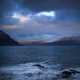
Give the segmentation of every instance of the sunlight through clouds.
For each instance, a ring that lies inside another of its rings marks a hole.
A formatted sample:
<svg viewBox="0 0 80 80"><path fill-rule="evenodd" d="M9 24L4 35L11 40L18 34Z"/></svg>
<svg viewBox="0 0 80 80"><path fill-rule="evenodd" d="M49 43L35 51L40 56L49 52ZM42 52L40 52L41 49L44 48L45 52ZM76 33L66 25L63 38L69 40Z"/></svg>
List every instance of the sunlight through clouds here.
<svg viewBox="0 0 80 80"><path fill-rule="evenodd" d="M23 13L19 13L18 11L14 12L13 13L13 14L9 16L11 20L17 20L16 24L11 25L7 24L9 25L4 25L1 27L3 31L6 31L9 35L15 39L20 42L21 41L31 40L35 40L50 41L55 40L61 37L67 36L78 35L80 34L80 23L75 21L65 20L58 20L56 19L57 13L56 11L43 11L32 13L27 13L24 15ZM30 34L33 34L33 36L30 36ZM42 35L39 35L40 34Z"/></svg>
<svg viewBox="0 0 80 80"><path fill-rule="evenodd" d="M56 12L54 11L42 11L44 12L40 12L35 15L40 16L52 17L55 17L56 16Z"/></svg>

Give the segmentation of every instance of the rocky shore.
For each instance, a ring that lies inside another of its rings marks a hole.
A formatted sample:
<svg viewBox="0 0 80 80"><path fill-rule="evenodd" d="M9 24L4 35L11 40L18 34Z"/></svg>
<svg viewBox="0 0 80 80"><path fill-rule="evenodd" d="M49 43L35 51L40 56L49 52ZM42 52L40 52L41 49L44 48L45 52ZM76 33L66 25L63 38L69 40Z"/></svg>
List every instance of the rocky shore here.
<svg viewBox="0 0 80 80"><path fill-rule="evenodd" d="M50 65L43 63L27 63L25 64L19 64L14 66L10 66L2 67L0 69L0 80L80 80L80 67L72 68L74 67L69 68L65 68L65 67L58 64Z"/></svg>

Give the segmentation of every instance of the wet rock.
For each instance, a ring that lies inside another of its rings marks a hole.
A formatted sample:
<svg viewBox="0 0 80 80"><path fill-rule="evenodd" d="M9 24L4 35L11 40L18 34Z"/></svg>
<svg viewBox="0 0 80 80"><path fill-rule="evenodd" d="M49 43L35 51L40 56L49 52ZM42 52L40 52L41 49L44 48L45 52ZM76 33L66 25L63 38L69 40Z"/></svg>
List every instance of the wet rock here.
<svg viewBox="0 0 80 80"><path fill-rule="evenodd" d="M63 70L60 74L59 77L67 79L67 78L71 78L72 77L78 73L80 73L79 71L71 69L67 70Z"/></svg>
<svg viewBox="0 0 80 80"><path fill-rule="evenodd" d="M75 70L72 69L70 70L73 74L80 73L80 71Z"/></svg>
<svg viewBox="0 0 80 80"><path fill-rule="evenodd" d="M63 71L61 75L62 75L62 78L70 78L72 76L72 72L68 71Z"/></svg>
<svg viewBox="0 0 80 80"><path fill-rule="evenodd" d="M35 64L32 66L35 66L39 68L40 69L45 69L46 67L40 64Z"/></svg>

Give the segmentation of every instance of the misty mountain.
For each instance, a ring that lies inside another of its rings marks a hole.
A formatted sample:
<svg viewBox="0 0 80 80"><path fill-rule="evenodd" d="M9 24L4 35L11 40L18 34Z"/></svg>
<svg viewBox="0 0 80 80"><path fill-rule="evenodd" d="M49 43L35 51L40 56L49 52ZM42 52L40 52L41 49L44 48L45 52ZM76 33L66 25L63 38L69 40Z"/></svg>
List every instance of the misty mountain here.
<svg viewBox="0 0 80 80"><path fill-rule="evenodd" d="M0 31L0 45L80 45L80 36L75 36L67 37L59 38L58 40L49 42L47 41L41 41L37 40L33 41L35 40L31 41L29 41L23 42L25 41L20 42L16 41L9 36L9 35L2 31Z"/></svg>
<svg viewBox="0 0 80 80"><path fill-rule="evenodd" d="M45 43L48 45L80 45L80 36L70 36L72 37L67 37L61 38L56 41L51 42L49 43Z"/></svg>

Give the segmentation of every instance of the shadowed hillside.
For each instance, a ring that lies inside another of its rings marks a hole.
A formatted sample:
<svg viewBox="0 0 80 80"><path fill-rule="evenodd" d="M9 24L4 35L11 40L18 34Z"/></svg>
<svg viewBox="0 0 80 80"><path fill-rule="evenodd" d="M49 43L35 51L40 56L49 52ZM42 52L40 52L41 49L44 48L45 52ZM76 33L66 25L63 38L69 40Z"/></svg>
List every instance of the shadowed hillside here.
<svg viewBox="0 0 80 80"><path fill-rule="evenodd" d="M2 31L0 31L0 45L16 45L19 44L15 41L8 35Z"/></svg>

